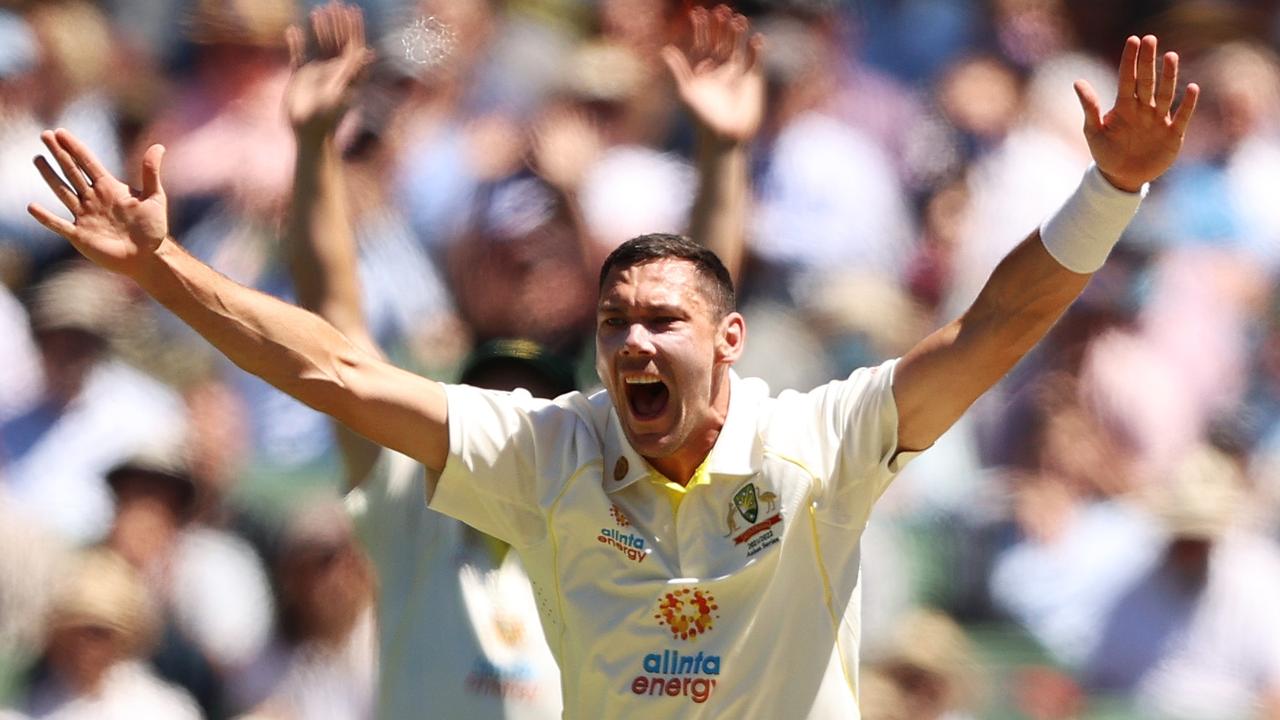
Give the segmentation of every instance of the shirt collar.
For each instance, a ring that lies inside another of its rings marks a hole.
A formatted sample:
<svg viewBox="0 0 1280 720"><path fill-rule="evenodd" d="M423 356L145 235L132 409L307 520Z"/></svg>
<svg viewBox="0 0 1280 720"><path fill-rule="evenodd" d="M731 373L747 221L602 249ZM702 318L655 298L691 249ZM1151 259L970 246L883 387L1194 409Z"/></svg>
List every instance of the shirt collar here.
<svg viewBox="0 0 1280 720"><path fill-rule="evenodd" d="M756 379L742 380L730 369L730 405L726 420L711 452L708 471L709 475L750 476L759 472L764 448L757 433L757 411L760 401L768 395L768 387ZM616 492L649 475L652 467L629 445L614 407L610 401L604 436L604 479L606 492Z"/></svg>

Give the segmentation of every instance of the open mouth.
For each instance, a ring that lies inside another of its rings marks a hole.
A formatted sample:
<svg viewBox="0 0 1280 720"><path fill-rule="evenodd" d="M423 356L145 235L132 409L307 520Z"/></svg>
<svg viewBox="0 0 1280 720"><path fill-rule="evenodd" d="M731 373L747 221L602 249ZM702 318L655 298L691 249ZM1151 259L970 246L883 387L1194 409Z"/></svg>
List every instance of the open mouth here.
<svg viewBox="0 0 1280 720"><path fill-rule="evenodd" d="M624 381L625 391L629 407L633 416L638 420L642 421L655 419L663 413L667 406L669 398L669 391L664 382L654 376L627 377Z"/></svg>

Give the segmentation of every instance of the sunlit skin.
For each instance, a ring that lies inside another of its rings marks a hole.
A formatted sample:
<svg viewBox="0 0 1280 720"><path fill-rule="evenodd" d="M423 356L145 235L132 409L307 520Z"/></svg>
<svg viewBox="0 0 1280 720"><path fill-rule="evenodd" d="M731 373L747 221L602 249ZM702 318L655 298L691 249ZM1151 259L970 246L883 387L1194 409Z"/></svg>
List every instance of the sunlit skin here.
<svg viewBox="0 0 1280 720"><path fill-rule="evenodd" d="M602 290L598 308L596 344L597 373L611 397L626 437L637 452L667 478L685 485L712 449L726 418L729 405L729 368L740 356L745 338L745 326L742 316L734 311L719 319L702 289L712 282L700 275L693 264L681 259L665 258L609 272ZM627 381L656 378L666 387L667 399L661 410L648 416L638 412L629 394L638 390Z"/></svg>

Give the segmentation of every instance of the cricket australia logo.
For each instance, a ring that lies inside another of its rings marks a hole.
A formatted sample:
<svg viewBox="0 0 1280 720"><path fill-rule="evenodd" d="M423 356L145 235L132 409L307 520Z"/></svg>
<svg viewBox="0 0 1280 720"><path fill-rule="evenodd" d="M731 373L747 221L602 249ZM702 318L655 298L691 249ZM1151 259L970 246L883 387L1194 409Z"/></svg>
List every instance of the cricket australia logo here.
<svg viewBox="0 0 1280 720"><path fill-rule="evenodd" d="M780 537L774 532L774 527L783 520L778 510L778 496L770 490L758 493L754 483L748 483L736 491L729 505L726 523L728 531L725 537L731 537L735 545L747 544L747 556L751 557L766 548L780 541ZM746 525L745 529L738 524L739 519L745 521Z"/></svg>

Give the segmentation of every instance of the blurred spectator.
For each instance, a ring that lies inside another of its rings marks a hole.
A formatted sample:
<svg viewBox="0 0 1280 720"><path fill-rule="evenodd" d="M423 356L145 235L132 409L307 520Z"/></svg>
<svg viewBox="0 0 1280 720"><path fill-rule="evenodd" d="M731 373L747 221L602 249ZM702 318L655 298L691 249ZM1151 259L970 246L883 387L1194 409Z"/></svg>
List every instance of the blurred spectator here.
<svg viewBox="0 0 1280 720"><path fill-rule="evenodd" d="M190 522L197 503L197 491L180 444L158 441L111 470L106 476L116 499L116 518L106 544L138 570L159 606L161 622L161 643L152 659L162 676L189 689L209 715L220 716L223 677L249 664L263 649L271 634L272 600L266 574L250 545L222 531Z"/></svg>
<svg viewBox="0 0 1280 720"><path fill-rule="evenodd" d="M368 559L355 542L352 523L339 504L321 501L303 507L290 520L276 570L281 633L241 675L235 692L239 706L253 708L251 718L315 718L328 717L358 720L374 717L377 659L374 614L375 579Z"/></svg>
<svg viewBox="0 0 1280 720"><path fill-rule="evenodd" d="M387 99L376 113L389 128L389 143L400 150L394 189L419 242L430 248L438 261L444 250L463 231L469 219L474 195L489 163L507 169L519 153L518 140L501 103L485 97L494 83L486 61L501 27L497 3L490 0L420 0L412 6L422 18L432 18L439 23L419 32L407 48L403 29L388 33L379 44L386 61L376 69L380 87L375 95Z"/></svg>
<svg viewBox="0 0 1280 720"><path fill-rule="evenodd" d="M72 550L62 540L11 504L0 484L0 687L13 687L16 673L40 650L43 642L42 626L60 579L66 576Z"/></svg>
<svg viewBox="0 0 1280 720"><path fill-rule="evenodd" d="M593 291L594 257L585 256L589 249L580 220L570 204L575 201L529 173L507 177L481 187L474 221L467 232L452 247L449 260L451 283L461 313L480 340L511 336L525 336L567 351L578 348L592 325L594 310L589 300Z"/></svg>
<svg viewBox="0 0 1280 720"><path fill-rule="evenodd" d="M829 70L843 64L832 35L801 24L799 20L779 20L765 28L766 36L782 47L766 56L771 83L770 124L775 134L759 161L764 169L758 181L759 202L753 224L752 251L768 262L771 270L802 284L807 272L828 272L855 269L864 274L895 278L902 272L913 234L912 222L895 169L888 155L874 139L841 120L830 98L839 96L841 76Z"/></svg>
<svg viewBox="0 0 1280 720"><path fill-rule="evenodd" d="M125 285L116 277L92 267L75 265L52 276L31 291L30 320L43 369L43 389L35 404L0 426L0 442L7 490L16 505L75 543L101 539L111 521L112 505L103 477L109 469L144 444L158 428L181 433L184 418L180 400L173 391L113 357L110 341L124 308Z"/></svg>
<svg viewBox="0 0 1280 720"><path fill-rule="evenodd" d="M1108 437L1074 397L1074 383L1050 376L1042 391L1039 410L1040 432L1027 440L1040 453L1035 469L1012 478L1013 514L1018 539L995 559L990 580L993 600L1036 638L1056 661L1077 668L1097 641L1106 611L1120 594L1149 564L1159 549L1158 529L1148 516L1121 495L1126 488L1125 464Z"/></svg>
<svg viewBox="0 0 1280 720"><path fill-rule="evenodd" d="M1076 78L1086 78L1103 98L1114 94L1115 80L1112 72L1091 57L1068 53L1044 62L1033 69L1017 124L990 153L977 159L967 175L970 201L961 229L956 251L951 288L943 307L946 317L956 316L973 301L995 264L1070 193L1089 164L1089 153L1082 134L1083 114L1071 86Z"/></svg>
<svg viewBox="0 0 1280 720"><path fill-rule="evenodd" d="M1206 90L1200 128L1190 156L1165 179L1143 218L1158 241L1169 246L1209 247L1233 252L1272 271L1280 265L1280 207L1274 201L1273 189L1280 183L1280 128L1274 119L1280 108L1280 67L1272 50L1255 44L1236 42L1215 47L1197 62L1198 74Z"/></svg>
<svg viewBox="0 0 1280 720"><path fill-rule="evenodd" d="M969 713L978 699L976 662L970 643L961 627L943 613L921 610L902 618L893 634L894 641L887 654L875 663L875 670L892 683L899 691L903 710L902 717L914 720L967 720L973 717Z"/></svg>
<svg viewBox="0 0 1280 720"><path fill-rule="evenodd" d="M23 710L32 718L56 718L60 720L121 720L145 717L160 720L182 720L201 717L200 712L187 694L159 680L139 658L144 657L154 640L156 618L143 584L126 562L107 550L92 550L78 558L57 595L49 617L44 659L29 690Z"/></svg>
<svg viewBox="0 0 1280 720"><path fill-rule="evenodd" d="M7 370L0 374L0 424L8 420L15 414L29 407L39 395L41 382L38 351L31 333L28 317L25 309L4 284L0 281L0 338L5 339L0 344L0 366Z"/></svg>
<svg viewBox="0 0 1280 720"><path fill-rule="evenodd" d="M115 132L115 111L101 90L111 67L113 48L104 17L92 4L73 0L35 4L27 18L7 10L0 10L0 172L7 179L0 187L0 265L4 275L25 274L55 258L67 255L67 248L42 229L31 224L25 209L28 202L56 202L54 197L32 169L31 158L44 150L38 140L41 129L61 126L79 134L102 149L102 162L113 174L121 169L121 148Z"/></svg>
<svg viewBox="0 0 1280 720"><path fill-rule="evenodd" d="M196 44L195 72L175 90L177 97L165 105L151 128L143 134L148 142L161 142L167 146L166 190L170 200L180 202L195 197L233 198L238 206L255 211L280 206L289 185L292 165L289 131L280 107L287 74L287 59L283 49L283 34L295 11L292 0L196 0L185 23L187 37Z"/></svg>
<svg viewBox="0 0 1280 720"><path fill-rule="evenodd" d="M983 14L974 0L913 0L893 3L867 1L850 3L861 30L859 41L862 53L870 63L891 72L901 80L918 84L928 84L937 73L944 72L954 58L975 44L985 30Z"/></svg>
<svg viewBox="0 0 1280 720"><path fill-rule="evenodd" d="M1192 449L1153 501L1170 537L1164 550L1109 610L1099 641L1085 663L1084 678L1091 689L1130 696L1143 717L1214 719L1257 717L1280 697L1280 621L1272 610L1280 603L1280 552L1272 540L1257 535L1242 520L1244 496L1241 475L1233 461L1217 451L1204 446Z"/></svg>

